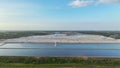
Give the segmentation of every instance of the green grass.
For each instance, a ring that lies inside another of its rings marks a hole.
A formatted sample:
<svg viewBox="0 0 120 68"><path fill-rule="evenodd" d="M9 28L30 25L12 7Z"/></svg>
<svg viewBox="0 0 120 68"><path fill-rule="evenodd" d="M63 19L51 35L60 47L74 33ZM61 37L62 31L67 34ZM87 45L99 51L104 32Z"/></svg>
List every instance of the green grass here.
<svg viewBox="0 0 120 68"><path fill-rule="evenodd" d="M74 64L0 64L0 68L120 68L120 66L116 66L108 65L109 66L103 65L88 65Z"/></svg>
<svg viewBox="0 0 120 68"><path fill-rule="evenodd" d="M120 68L120 58L95 58L93 57L94 58L90 57L92 58L82 57L14 57L10 56L12 57L2 56L0 58L0 68Z"/></svg>

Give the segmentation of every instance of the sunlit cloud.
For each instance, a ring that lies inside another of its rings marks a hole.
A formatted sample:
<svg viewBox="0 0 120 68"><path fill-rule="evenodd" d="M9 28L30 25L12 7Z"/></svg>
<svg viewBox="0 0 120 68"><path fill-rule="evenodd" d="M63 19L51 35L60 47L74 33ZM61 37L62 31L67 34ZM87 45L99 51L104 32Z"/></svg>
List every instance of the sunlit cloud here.
<svg viewBox="0 0 120 68"><path fill-rule="evenodd" d="M99 0L98 3L101 4L120 4L120 0Z"/></svg>
<svg viewBox="0 0 120 68"><path fill-rule="evenodd" d="M90 5L94 2L90 1L83 1L79 0L75 0L71 2L70 1L69 6L76 7L82 7Z"/></svg>
<svg viewBox="0 0 120 68"><path fill-rule="evenodd" d="M120 4L120 0L75 0L69 3L69 6L74 7L83 7L91 5L95 6L95 5L108 4Z"/></svg>

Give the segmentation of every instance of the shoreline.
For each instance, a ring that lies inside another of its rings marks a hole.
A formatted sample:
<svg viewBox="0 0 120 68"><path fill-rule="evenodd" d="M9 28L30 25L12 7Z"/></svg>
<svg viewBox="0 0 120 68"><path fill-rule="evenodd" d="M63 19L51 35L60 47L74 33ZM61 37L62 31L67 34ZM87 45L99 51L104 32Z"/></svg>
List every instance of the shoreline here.
<svg viewBox="0 0 120 68"><path fill-rule="evenodd" d="M5 43L0 43L1 44L0 47L1 45L10 44L54 44L56 43L48 42L3 42ZM91 43L82 43L70 42L59 42L55 44L120 44L120 42L115 43L117 42L113 42L107 43L108 42L102 43L104 42L100 43L102 42L98 43L99 42Z"/></svg>
<svg viewBox="0 0 120 68"><path fill-rule="evenodd" d="M97 56L99 57L95 56L0 56L1 57L33 57L37 58L35 57L40 58L91 58L96 59L94 58L99 59L106 59L104 58L113 59L120 59L120 57L107 57Z"/></svg>
<svg viewBox="0 0 120 68"><path fill-rule="evenodd" d="M88 59L110 59L114 60L112 59L117 60L115 59L120 60L120 58L118 57L103 57L91 56L0 56L0 58L3 57L10 58L14 58L12 57L17 58L31 58L29 57L34 58L75 58Z"/></svg>

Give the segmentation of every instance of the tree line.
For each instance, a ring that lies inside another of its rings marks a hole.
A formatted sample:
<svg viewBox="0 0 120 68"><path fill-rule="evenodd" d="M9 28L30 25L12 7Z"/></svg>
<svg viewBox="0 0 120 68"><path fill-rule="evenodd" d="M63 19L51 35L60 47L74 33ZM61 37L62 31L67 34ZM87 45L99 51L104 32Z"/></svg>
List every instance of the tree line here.
<svg viewBox="0 0 120 68"><path fill-rule="evenodd" d="M88 64L92 64L107 65L120 65L120 59L106 58L96 58L98 59L94 58L87 58L73 57L0 57L0 63L17 63L32 64L68 64L72 63L77 64L83 64L84 65Z"/></svg>

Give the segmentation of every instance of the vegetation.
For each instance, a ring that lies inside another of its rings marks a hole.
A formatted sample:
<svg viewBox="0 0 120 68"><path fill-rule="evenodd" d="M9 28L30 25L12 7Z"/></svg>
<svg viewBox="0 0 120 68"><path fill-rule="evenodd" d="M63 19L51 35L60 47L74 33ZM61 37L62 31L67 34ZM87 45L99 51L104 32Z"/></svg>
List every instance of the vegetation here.
<svg viewBox="0 0 120 68"><path fill-rule="evenodd" d="M109 65L87 65L73 64L17 64L13 63L15 64L2 64L1 63L0 68L120 68L120 66L118 65L115 66L111 65L107 66Z"/></svg>
<svg viewBox="0 0 120 68"><path fill-rule="evenodd" d="M29 31L17 32L18 31L14 32L0 32L0 39L8 39L15 38L24 37L36 35L47 35L51 33L45 32L39 32L33 31L35 32Z"/></svg>
<svg viewBox="0 0 120 68"><path fill-rule="evenodd" d="M59 33L64 33L68 35L72 35L80 33L85 34L89 34L98 35L102 35L108 37L115 38L116 39L120 39L120 32L118 31L8 31L6 32L0 32L0 39L6 39L15 38L24 37L36 35L45 35Z"/></svg>
<svg viewBox="0 0 120 68"><path fill-rule="evenodd" d="M17 68L23 67L22 68L30 67L28 68L38 68L36 67L43 68L51 68L62 67L60 68L64 67L77 68L77 67L86 68L114 68L114 66L119 66L120 64L120 59L114 58L92 58L82 57L84 58L80 57L6 57L2 56L4 57L0 57L0 68L9 68L7 67L11 68L10 67L14 68L18 67Z"/></svg>
<svg viewBox="0 0 120 68"><path fill-rule="evenodd" d="M79 33L89 34L98 35L102 35L108 37L115 38L116 39L120 39L120 31L82 31Z"/></svg>
<svg viewBox="0 0 120 68"><path fill-rule="evenodd" d="M81 65L90 64L98 64L105 65L103 64L107 65L105 64L110 65L120 65L120 59L116 59L106 58L83 58L77 57L79 58L71 57L0 57L0 63L17 63L32 64L75 64L73 63L78 64L83 64Z"/></svg>

